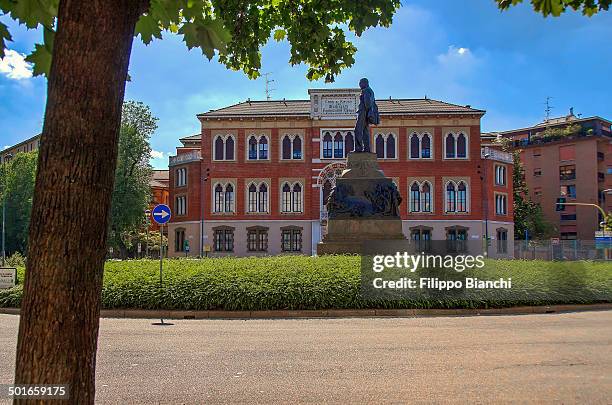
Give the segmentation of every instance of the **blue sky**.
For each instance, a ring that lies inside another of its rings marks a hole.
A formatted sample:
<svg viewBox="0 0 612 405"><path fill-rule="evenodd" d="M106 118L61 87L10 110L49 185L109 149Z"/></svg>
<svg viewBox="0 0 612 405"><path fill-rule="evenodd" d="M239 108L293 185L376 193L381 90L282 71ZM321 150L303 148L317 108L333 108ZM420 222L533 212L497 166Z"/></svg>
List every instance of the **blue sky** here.
<svg viewBox="0 0 612 405"><path fill-rule="evenodd" d="M606 13L590 18L571 12L559 18L544 18L534 13L528 3L501 13L492 0L405 0L390 29L375 28L354 40L358 50L355 65L338 77L335 83L310 82L305 78L306 68L302 66L291 67L288 63L289 47L286 42L270 42L263 50L263 72L273 72L273 98L307 99L307 89L314 87L356 87L359 77L368 77L377 97L415 98L425 96L459 104L468 104L488 111L482 122L482 131L503 130L526 126L539 122L544 117L544 103L547 96L552 97L553 115L564 115L571 107L585 116L598 115L612 120L612 14ZM129 69L133 81L127 84L126 99L140 100L149 105L159 120L159 128L151 141L156 158L151 161L158 168L167 167L167 157L179 145L178 138L200 132L196 114L245 100L265 98L264 79L250 80L240 72L229 71L215 61L210 62L196 50L188 51L179 38L168 34L164 40L145 46L136 39ZM0 63L0 148L14 144L41 131L46 97L46 79L31 77L19 54L28 54L43 35L37 31L28 31L2 16L0 21L9 24L14 41L8 44L11 56Z"/></svg>

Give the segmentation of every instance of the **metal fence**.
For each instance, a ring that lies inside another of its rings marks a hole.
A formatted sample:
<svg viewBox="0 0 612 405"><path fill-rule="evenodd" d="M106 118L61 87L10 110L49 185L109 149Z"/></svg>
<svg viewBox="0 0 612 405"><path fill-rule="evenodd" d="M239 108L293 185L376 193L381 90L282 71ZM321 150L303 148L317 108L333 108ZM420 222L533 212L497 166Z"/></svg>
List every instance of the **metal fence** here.
<svg viewBox="0 0 612 405"><path fill-rule="evenodd" d="M605 260L612 261L612 243L603 243L592 240L558 240L554 241L548 240L531 240L527 241L521 240L514 240L514 259L537 260Z"/></svg>

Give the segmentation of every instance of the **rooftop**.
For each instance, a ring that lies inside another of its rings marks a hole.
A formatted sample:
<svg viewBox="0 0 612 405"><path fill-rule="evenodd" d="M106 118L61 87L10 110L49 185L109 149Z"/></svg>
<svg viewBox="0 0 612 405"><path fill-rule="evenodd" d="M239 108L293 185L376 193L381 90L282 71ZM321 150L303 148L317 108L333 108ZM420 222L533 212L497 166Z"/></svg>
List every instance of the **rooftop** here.
<svg viewBox="0 0 612 405"><path fill-rule="evenodd" d="M257 117L278 116L310 116L311 100L290 100L256 101L248 100L243 102L226 107L199 114L198 117L207 118ZM483 115L486 111L471 108L470 106L461 106L427 98L421 99L390 99L377 99L380 114L385 115L436 114L476 114Z"/></svg>

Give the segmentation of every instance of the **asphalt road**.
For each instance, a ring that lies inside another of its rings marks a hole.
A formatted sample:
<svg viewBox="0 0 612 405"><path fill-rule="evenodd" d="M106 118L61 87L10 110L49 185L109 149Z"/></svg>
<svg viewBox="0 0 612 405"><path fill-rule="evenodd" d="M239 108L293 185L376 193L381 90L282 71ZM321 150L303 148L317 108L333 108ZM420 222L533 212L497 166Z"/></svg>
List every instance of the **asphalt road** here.
<svg viewBox="0 0 612 405"><path fill-rule="evenodd" d="M610 403L612 399L612 311L561 314L475 317L273 320L180 320L167 327L152 326L150 320L102 319L97 375L97 403L340 403L475 402L482 403L517 402ZM18 316L0 315L0 384L12 382Z"/></svg>

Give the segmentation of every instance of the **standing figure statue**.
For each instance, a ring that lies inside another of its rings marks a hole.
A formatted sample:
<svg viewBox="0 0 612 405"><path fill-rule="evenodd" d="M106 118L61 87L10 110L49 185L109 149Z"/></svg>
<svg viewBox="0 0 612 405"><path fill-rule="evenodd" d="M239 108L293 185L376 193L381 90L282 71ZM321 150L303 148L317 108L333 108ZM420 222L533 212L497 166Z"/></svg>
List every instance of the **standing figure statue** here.
<svg viewBox="0 0 612 405"><path fill-rule="evenodd" d="M369 124L378 125L380 122L380 118L373 91L369 86L368 78L362 78L359 83L361 90L360 101L357 114L358 114L355 130L355 152L370 152L370 139Z"/></svg>

